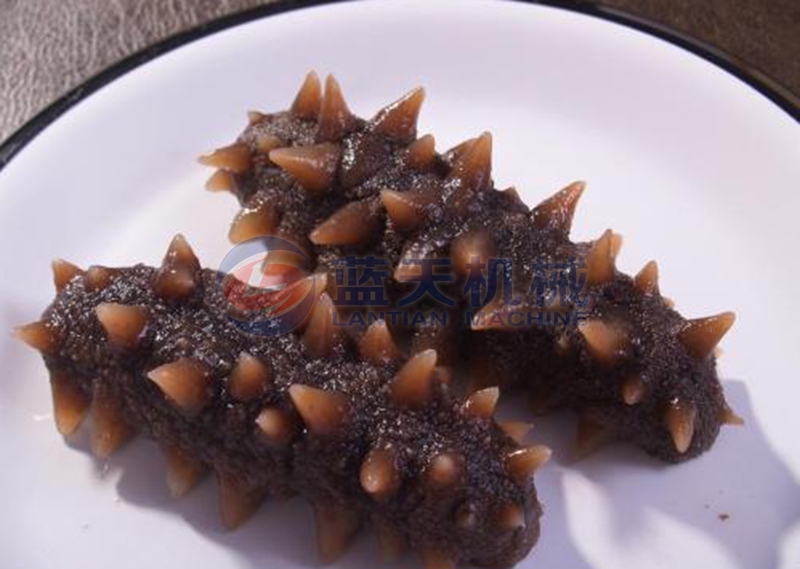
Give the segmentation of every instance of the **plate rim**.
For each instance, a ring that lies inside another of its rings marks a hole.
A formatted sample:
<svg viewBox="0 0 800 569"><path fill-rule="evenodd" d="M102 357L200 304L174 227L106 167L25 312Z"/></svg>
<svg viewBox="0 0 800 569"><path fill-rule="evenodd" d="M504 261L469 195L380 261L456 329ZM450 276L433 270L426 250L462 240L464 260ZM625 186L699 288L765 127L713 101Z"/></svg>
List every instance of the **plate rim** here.
<svg viewBox="0 0 800 569"><path fill-rule="evenodd" d="M177 48L238 25L284 13L324 5L359 1L355 0L276 0L276 1L224 16L174 34L129 55L96 73L46 106L11 134L0 146L0 173L17 154L63 114L98 90L131 71ZM640 31L681 48L721 68L761 94L796 121L800 121L800 98L776 80L728 52L671 27L615 8L585 3L575 3L570 0L510 0L518 3L544 6L590 16Z"/></svg>

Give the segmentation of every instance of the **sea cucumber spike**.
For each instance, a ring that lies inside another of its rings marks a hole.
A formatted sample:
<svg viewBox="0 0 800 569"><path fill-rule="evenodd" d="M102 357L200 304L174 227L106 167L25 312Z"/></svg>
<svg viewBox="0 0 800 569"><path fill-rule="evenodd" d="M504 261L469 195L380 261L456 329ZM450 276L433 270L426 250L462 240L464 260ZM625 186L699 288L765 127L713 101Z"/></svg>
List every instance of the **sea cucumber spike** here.
<svg viewBox="0 0 800 569"><path fill-rule="evenodd" d="M384 320L380 319L370 325L358 343L358 347L359 355L364 359L377 365L385 365L386 363L399 357L400 353Z"/></svg>
<svg viewBox="0 0 800 569"><path fill-rule="evenodd" d="M456 145L445 152L443 156L446 162L453 164L468 150L474 145L478 138L474 137L475 138L470 138Z"/></svg>
<svg viewBox="0 0 800 569"><path fill-rule="evenodd" d="M290 442L296 431L294 423L287 413L275 407L268 407L261 411L255 421L258 428L258 433L266 442L276 446L284 446Z"/></svg>
<svg viewBox="0 0 800 569"><path fill-rule="evenodd" d="M97 317L111 343L121 348L130 349L137 346L147 325L148 317L146 310L140 306L131 306L115 303L101 303L94 309Z"/></svg>
<svg viewBox="0 0 800 569"><path fill-rule="evenodd" d="M423 271L422 264L426 261L431 259L444 258L447 252L446 244L431 242L421 238L408 240L401 252L393 273L393 278L399 282L419 281L423 279Z"/></svg>
<svg viewBox="0 0 800 569"><path fill-rule="evenodd" d="M380 110L370 122L373 130L392 139L407 143L413 141L416 135L418 117L425 97L425 90L421 87L417 87L396 101Z"/></svg>
<svg viewBox="0 0 800 569"><path fill-rule="evenodd" d="M497 516L497 521L498 525L502 530L509 531L513 531L526 527L525 515L524 511L519 505L513 504L505 504L498 509Z"/></svg>
<svg viewBox="0 0 800 569"><path fill-rule="evenodd" d="M205 187L209 192L233 192L236 184L234 174L228 171L219 169L210 176L206 182Z"/></svg>
<svg viewBox="0 0 800 569"><path fill-rule="evenodd" d="M230 530L238 528L252 516L261 504L266 494L265 488L248 488L232 474L217 472L217 477L219 489L219 504L221 519L224 526Z"/></svg>
<svg viewBox="0 0 800 569"><path fill-rule="evenodd" d="M629 343L628 337L621 329L614 325L606 323L598 319L592 319L582 323L578 328L586 343L589 353L599 361L605 365L612 365L617 359L621 355L625 352L628 347Z"/></svg>
<svg viewBox="0 0 800 569"><path fill-rule="evenodd" d="M56 337L54 331L47 322L41 321L31 323L16 327L13 332L15 337L31 347L41 352L46 353L52 352L56 346Z"/></svg>
<svg viewBox="0 0 800 569"><path fill-rule="evenodd" d="M473 393L467 400L464 405L464 412L469 415L477 418L488 419L492 417L495 411L500 394L500 389L497 387L489 387Z"/></svg>
<svg viewBox="0 0 800 569"><path fill-rule="evenodd" d="M91 447L94 455L100 459L106 459L132 435L133 431L124 419L120 398L109 390L107 386L101 383L95 383L92 404L92 416L94 429L92 434Z"/></svg>
<svg viewBox="0 0 800 569"><path fill-rule="evenodd" d="M616 260L622 248L624 241L624 237L620 234L612 232L611 241L611 253L612 257Z"/></svg>
<svg viewBox="0 0 800 569"><path fill-rule="evenodd" d="M317 245L354 245L361 244L369 240L375 233L378 228L381 217L377 207L373 205L372 200L366 199L352 202L340 208L313 230L309 236L310 241Z"/></svg>
<svg viewBox="0 0 800 569"><path fill-rule="evenodd" d="M427 207L434 203L438 197L433 192L427 191L419 191L401 192L390 190L381 190L381 197L383 205L387 212L388 216L397 228L403 230L412 229L424 222L427 216Z"/></svg>
<svg viewBox="0 0 800 569"><path fill-rule="evenodd" d="M309 312L295 328L295 332L300 333L306 331L314 315L316 306L322 294L327 289L328 275L325 273L316 273L304 278L293 281L286 285L282 291L278 291L276 298L276 302L289 296L296 287L302 287L306 288L314 286L313 295L314 293L313 303ZM341 337L338 328L334 334L334 339L337 343Z"/></svg>
<svg viewBox="0 0 800 569"><path fill-rule="evenodd" d="M231 372L228 382L228 388L231 394L236 400L245 402L254 400L262 395L270 378L270 369L262 360L246 352L242 352L239 357L236 364Z"/></svg>
<svg viewBox="0 0 800 569"><path fill-rule="evenodd" d="M304 339L308 352L315 357L323 357L332 353L339 340L339 331L335 325L335 317L336 309L329 295L323 291L316 300L311 310L310 319L304 334Z"/></svg>
<svg viewBox="0 0 800 569"><path fill-rule="evenodd" d="M84 274L85 272L81 268L74 264L62 259L56 259L51 263L54 284L58 292L64 289L69 282L75 278Z"/></svg>
<svg viewBox="0 0 800 569"><path fill-rule="evenodd" d="M252 162L250 149L246 144L238 142L227 146L219 148L198 158L199 162L204 165L221 169L239 174L247 172L252 168Z"/></svg>
<svg viewBox="0 0 800 569"><path fill-rule="evenodd" d="M578 203L587 185L584 181L576 181L559 191L536 206L532 211L532 216L535 228L541 230L550 228L569 234Z"/></svg>
<svg viewBox="0 0 800 569"><path fill-rule="evenodd" d="M200 269L200 263L188 242L181 234L177 234L172 240L160 267L155 275L154 286L155 292L164 299L173 300L182 300L190 296L195 291L197 284L197 274Z"/></svg>
<svg viewBox="0 0 800 569"><path fill-rule="evenodd" d="M675 305L675 301L671 298L670 297L662 296L662 299L665 305L666 306L671 309L674 309Z"/></svg>
<svg viewBox="0 0 800 569"><path fill-rule="evenodd" d="M677 398L673 398L669 403L665 412L664 418L666 426L670 433L676 450L680 454L686 453L692 442L694 435L695 424L697 413L697 408L693 403Z"/></svg>
<svg viewBox="0 0 800 569"><path fill-rule="evenodd" d="M426 350L433 349L437 351L437 366L434 370L434 384L448 385L452 383L453 371L446 365L454 363L453 359L458 350L458 341L451 321L451 325L422 326L417 328L412 335L409 350L410 355L416 355ZM434 317L432 312L423 312L429 321Z"/></svg>
<svg viewBox="0 0 800 569"><path fill-rule="evenodd" d="M110 284L113 277L113 271L105 267L95 265L88 268L84 276L84 281L87 287L91 290L101 290L105 288Z"/></svg>
<svg viewBox="0 0 800 569"><path fill-rule="evenodd" d="M361 519L357 512L338 505L317 503L313 507L317 533L317 544L320 561L324 564L332 563L342 556L347 550L360 529Z"/></svg>
<svg viewBox="0 0 800 569"><path fill-rule="evenodd" d="M330 142L308 146L279 148L269 152L269 159L274 163L293 177L306 190L315 194L320 194L330 189L337 171L342 150L338 144Z"/></svg>
<svg viewBox="0 0 800 569"><path fill-rule="evenodd" d="M256 141L256 147L259 153L263 154L268 156L271 151L285 146L285 143L278 137L271 135L261 135Z"/></svg>
<svg viewBox="0 0 800 569"><path fill-rule="evenodd" d="M436 365L437 357L436 350L428 349L411 357L400 370L391 382L391 392L395 401L402 405L412 408L421 408L427 405L433 394L433 387L434 369Z"/></svg>
<svg viewBox="0 0 800 569"><path fill-rule="evenodd" d="M500 428L512 439L519 444L523 444L527 436L534 427L531 423L519 421L508 421L499 423Z"/></svg>
<svg viewBox="0 0 800 569"><path fill-rule="evenodd" d="M426 134L413 142L407 147L405 159L407 165L411 168L418 170L427 170L433 165L436 159L435 142L434 136L430 134Z"/></svg>
<svg viewBox="0 0 800 569"><path fill-rule="evenodd" d="M264 258L263 269L264 275L270 277L278 277L282 279L289 277L296 273L295 268L308 268L308 257L302 253L286 250L276 250L268 252ZM295 237L279 234L279 236L291 242L295 245L302 251L308 251L304 245L305 238L299 239Z"/></svg>
<svg viewBox="0 0 800 569"><path fill-rule="evenodd" d="M88 411L91 402L90 398L81 389L76 379L60 372L53 372L50 376L55 421L58 431L64 436L70 435L76 431Z"/></svg>
<svg viewBox="0 0 800 569"><path fill-rule="evenodd" d="M316 142L323 142L339 140L348 134L357 124L357 120L348 107L343 96L339 82L331 75L327 75L324 95L321 102L316 137Z"/></svg>
<svg viewBox="0 0 800 569"><path fill-rule="evenodd" d="M589 252L586 256L585 260L587 267L586 283L590 285L597 285L612 281L614 279L616 269L615 265L613 248L614 234L611 229L607 229L600 238L593 243Z"/></svg>
<svg viewBox="0 0 800 569"><path fill-rule="evenodd" d="M729 425L738 426L743 426L745 423L744 419L732 410L729 405L725 404L720 412L719 417L720 423Z"/></svg>
<svg viewBox="0 0 800 569"><path fill-rule="evenodd" d="M444 551L439 549L429 547L422 550L420 554L423 562L424 569L456 569L457 564L451 555Z"/></svg>
<svg viewBox="0 0 800 569"><path fill-rule="evenodd" d="M315 293L317 300L321 294L327 290L328 280L328 274L324 272L320 272L310 275L304 279L308 283L313 281L315 288Z"/></svg>
<svg viewBox="0 0 800 569"><path fill-rule="evenodd" d="M330 391L299 384L290 386L289 394L297 410L310 432L319 435L328 435L333 433L346 421L348 405L346 396L334 391Z"/></svg>
<svg viewBox="0 0 800 569"><path fill-rule="evenodd" d="M576 433L573 445L573 454L578 460L586 457L599 448L613 441L616 433L612 427L595 416L591 410L587 410L579 414L577 425Z"/></svg>
<svg viewBox="0 0 800 569"><path fill-rule="evenodd" d="M654 260L647 263L637 274L634 278L634 286L642 293L651 295L658 294L659 290L658 283L659 273L657 264Z"/></svg>
<svg viewBox="0 0 800 569"><path fill-rule="evenodd" d="M233 244L238 244L253 238L272 235L275 233L279 223L279 216L275 208L267 202L262 202L253 207L246 207L241 210L233 220L229 233L229 239Z"/></svg>
<svg viewBox="0 0 800 569"><path fill-rule="evenodd" d="M203 477L207 471L205 465L177 446L168 446L162 445L162 451L165 455L166 467L166 480L168 489L171 495L176 498L186 495Z"/></svg>
<svg viewBox="0 0 800 569"><path fill-rule="evenodd" d="M316 72L312 70L308 72L291 106L290 111L293 115L299 118L312 120L316 119L320 112L322 101L322 88L320 80Z"/></svg>
<svg viewBox="0 0 800 569"><path fill-rule="evenodd" d="M398 489L400 482L396 461L397 461L396 453L390 448L373 448L367 455L362 464L360 471L360 482L363 489L376 500L385 499Z"/></svg>
<svg viewBox="0 0 800 569"><path fill-rule="evenodd" d="M475 140L475 142L458 157L445 183L446 186L452 186L452 190L446 197L446 202L450 208L458 212L463 212L470 202L472 197L477 193L487 189L491 186L492 144L492 134L485 132Z"/></svg>
<svg viewBox="0 0 800 569"><path fill-rule="evenodd" d="M499 330L497 331L519 329L519 327L514 327L509 318L511 315L508 307L503 303L502 299L498 298L489 303L476 313L470 325L471 330L476 331Z"/></svg>
<svg viewBox="0 0 800 569"><path fill-rule="evenodd" d="M520 484L526 484L536 471L549 461L552 455L552 449L543 445L536 445L529 447L513 451L508 454L506 458L506 468L510 475Z"/></svg>
<svg viewBox="0 0 800 569"><path fill-rule="evenodd" d="M623 381L621 392L623 401L628 405L635 405L640 403L644 398L646 394L646 388L640 375L635 375Z"/></svg>
<svg viewBox="0 0 800 569"><path fill-rule="evenodd" d="M166 255L164 259L164 263L169 262L174 265L195 271L200 271L200 264L198 259L192 248L186 239L182 234L176 234L173 238L168 248Z"/></svg>
<svg viewBox="0 0 800 569"><path fill-rule="evenodd" d="M269 117L268 115L262 112L255 110L247 111L248 123L251 126L258 124L262 122Z"/></svg>
<svg viewBox="0 0 800 569"><path fill-rule="evenodd" d="M731 312L726 312L713 316L689 320L678 334L679 340L695 358L702 359L712 354L715 347L733 325L735 321L735 314Z"/></svg>
<svg viewBox="0 0 800 569"><path fill-rule="evenodd" d="M404 535L392 524L373 516L372 523L377 535L379 548L383 561L389 563L399 561L406 553L408 549L408 542Z"/></svg>
<svg viewBox="0 0 800 569"><path fill-rule="evenodd" d="M426 479L429 485L436 489L442 489L450 486L458 480L463 470L463 459L461 456L451 452L445 452L437 455L432 458L425 471Z"/></svg>
<svg viewBox="0 0 800 569"><path fill-rule="evenodd" d="M453 241L450 248L450 256L454 270L464 277L468 277L473 269L481 270L487 268L489 259L496 255L496 248L492 235L483 229L462 234Z"/></svg>
<svg viewBox="0 0 800 569"><path fill-rule="evenodd" d="M165 396L181 409L185 414L191 416L200 412L209 401L210 395L208 391L207 372L205 365L197 359L184 358L165 364L150 371L146 376L161 389Z"/></svg>

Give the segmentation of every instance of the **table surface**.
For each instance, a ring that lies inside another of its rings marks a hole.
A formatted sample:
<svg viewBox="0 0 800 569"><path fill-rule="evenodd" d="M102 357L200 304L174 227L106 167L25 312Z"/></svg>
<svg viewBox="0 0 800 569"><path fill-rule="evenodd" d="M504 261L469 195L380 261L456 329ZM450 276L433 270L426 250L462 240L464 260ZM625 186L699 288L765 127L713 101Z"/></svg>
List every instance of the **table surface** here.
<svg viewBox="0 0 800 569"><path fill-rule="evenodd" d="M275 0L0 0L0 101L0 141L5 139L43 108L63 94L113 63L166 37L232 13L268 3ZM796 0L611 0L601 0L600 4L660 23L699 39L732 55L746 65L771 77L795 94L800 94L800 3Z"/></svg>

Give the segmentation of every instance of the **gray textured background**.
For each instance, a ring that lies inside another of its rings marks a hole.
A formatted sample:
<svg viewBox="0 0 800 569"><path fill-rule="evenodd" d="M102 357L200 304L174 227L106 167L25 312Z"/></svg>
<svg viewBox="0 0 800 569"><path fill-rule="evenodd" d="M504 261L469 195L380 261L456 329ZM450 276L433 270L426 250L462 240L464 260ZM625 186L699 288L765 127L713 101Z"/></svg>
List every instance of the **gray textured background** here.
<svg viewBox="0 0 800 569"><path fill-rule="evenodd" d="M172 34L231 13L271 2L265 0L0 0L0 142L41 109L74 86L122 58ZM668 25L722 49L777 80L796 94L800 93L800 0L602 0L601 4L617 8Z"/></svg>

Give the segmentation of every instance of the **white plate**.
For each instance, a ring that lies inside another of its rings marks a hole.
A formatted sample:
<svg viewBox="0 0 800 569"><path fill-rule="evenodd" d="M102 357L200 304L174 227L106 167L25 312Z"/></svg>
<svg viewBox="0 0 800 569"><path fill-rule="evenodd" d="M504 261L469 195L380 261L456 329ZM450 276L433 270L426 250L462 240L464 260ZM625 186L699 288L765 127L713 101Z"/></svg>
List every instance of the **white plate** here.
<svg viewBox="0 0 800 569"><path fill-rule="evenodd" d="M517 185L530 204L577 178L591 182L576 221L576 238L590 238L609 225L628 237L620 265L632 273L653 256L661 263L664 290L690 316L735 309L740 320L725 342L721 368L730 402L748 423L745 429L725 429L711 453L682 466L663 466L628 448L612 448L576 465L566 458L572 424L565 416L539 421L536 437L554 446L558 457L536 480L546 509L540 544L520 567L640 569L662 567L738 569L800 566L800 442L800 353L797 330L800 308L796 221L800 203L800 131L790 116L740 80L690 53L635 30L584 15L533 5L458 0L339 4L286 13L238 26L183 46L128 73L75 106L40 134L0 174L0 244L4 266L0 278L0 330L34 319L53 297L49 261L61 255L81 264L157 263L173 233L185 232L209 267L220 261L227 250L226 229L236 208L233 200L201 190L208 171L194 163L198 153L232 139L243 125L246 109L284 109L307 69L337 73L353 109L365 116L418 83L429 89L420 129L435 133L441 149L488 128L495 134L497 183ZM39 357L5 335L0 340L4 377L0 384L0 498L0 548L3 568L27 568L264 567L284 569L316 565L310 515L300 502L269 504L242 530L224 533L216 517L215 490L210 481L178 503L167 498L160 455L153 444L139 439L103 465L88 456L84 439L67 446L53 428L46 374ZM378 564L375 546L365 538L337 567L366 568Z"/></svg>

